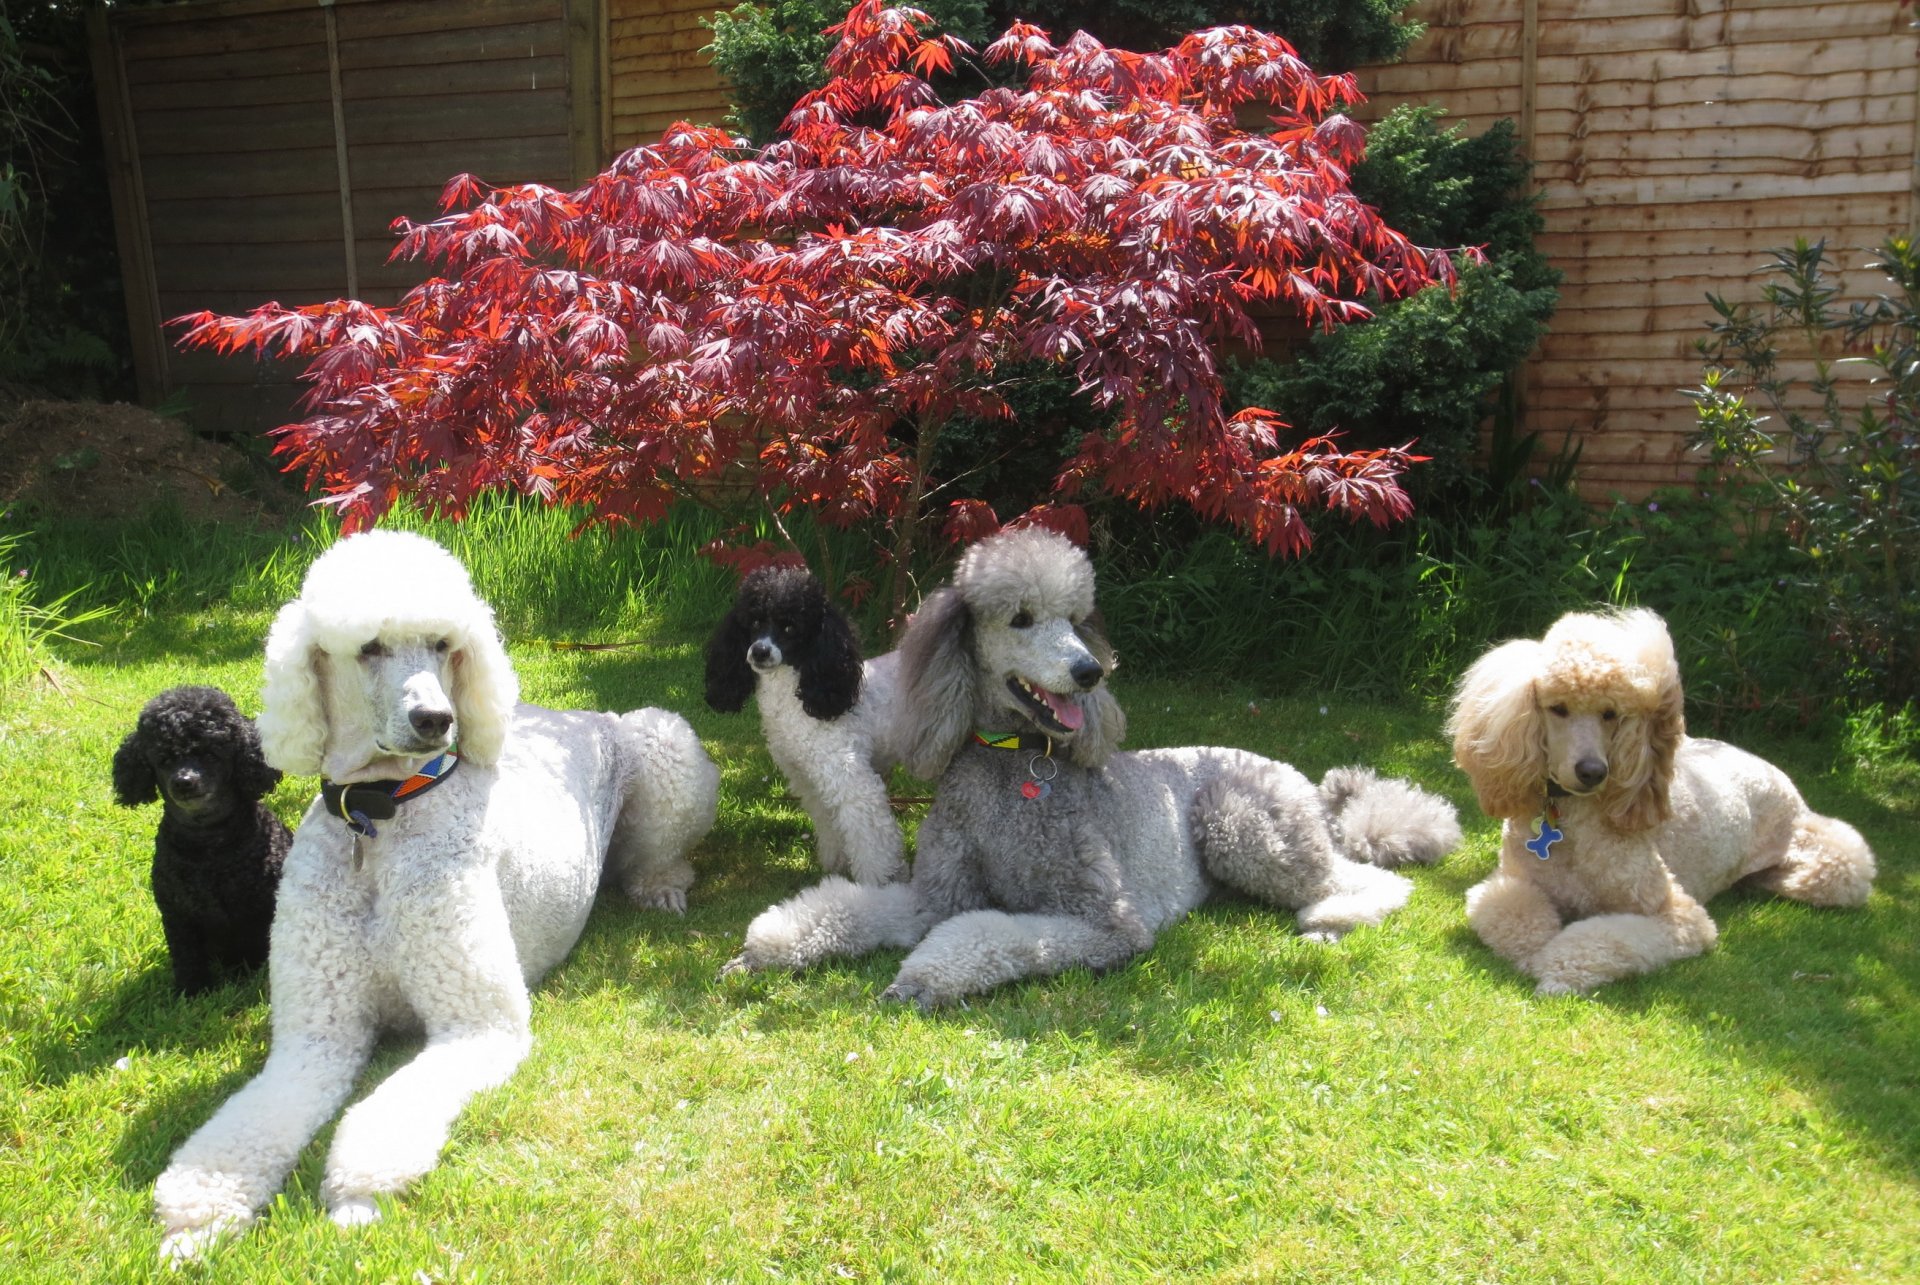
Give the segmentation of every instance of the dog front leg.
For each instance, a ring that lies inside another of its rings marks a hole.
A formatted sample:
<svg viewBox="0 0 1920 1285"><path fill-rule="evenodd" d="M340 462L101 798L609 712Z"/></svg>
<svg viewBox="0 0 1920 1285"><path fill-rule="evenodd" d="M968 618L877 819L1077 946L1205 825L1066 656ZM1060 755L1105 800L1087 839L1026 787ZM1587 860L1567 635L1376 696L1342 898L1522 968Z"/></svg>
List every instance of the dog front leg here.
<svg viewBox="0 0 1920 1285"><path fill-rule="evenodd" d="M408 921L408 933L391 935L393 972L402 979L407 1000L427 1028L426 1047L344 1115L328 1155L322 1193L333 1221L345 1228L378 1220L377 1196L395 1194L435 1167L455 1120L475 1094L505 1082L531 1049L530 1002L503 902L492 879L474 871L453 895L433 884L396 893L387 914Z"/></svg>
<svg viewBox="0 0 1920 1285"><path fill-rule="evenodd" d="M365 906L351 901L351 891L316 884L299 887L282 900L276 921L270 971L272 1046L264 1068L179 1148L154 1186L155 1213L164 1230L160 1256L170 1262L196 1258L218 1238L247 1226L283 1183L303 1147L348 1097L376 1036L368 958L354 925Z"/></svg>
<svg viewBox="0 0 1920 1285"><path fill-rule="evenodd" d="M435 1167L453 1124L473 1096L507 1081L531 1049L530 1030L503 1027L436 1030L418 1056L397 1070L341 1120L328 1157L322 1195L333 1221L342 1228L378 1221L377 1196L395 1194Z"/></svg>
<svg viewBox="0 0 1920 1285"><path fill-rule="evenodd" d="M1497 870L1491 877L1466 892L1466 913L1469 924L1487 946L1531 976L1538 976L1533 960L1562 930L1562 917L1546 895L1535 884Z"/></svg>
<svg viewBox="0 0 1920 1285"><path fill-rule="evenodd" d="M893 883L875 887L857 884L832 875L818 884L761 913L749 926L741 952L723 967L722 974L770 969L800 970L829 958L859 956L884 946L910 947L922 939L931 920L921 906L911 883Z"/></svg>
<svg viewBox="0 0 1920 1285"><path fill-rule="evenodd" d="M839 783L844 792L833 815L849 874L860 884L883 884L899 880L905 871L900 830L892 812L885 775L876 773L862 754L848 752Z"/></svg>
<svg viewBox="0 0 1920 1285"><path fill-rule="evenodd" d="M1584 992L1626 976L1653 971L1677 960L1701 954L1715 943L1718 930L1702 906L1676 886L1671 889L1666 904L1655 914L1616 913L1600 915L1570 923L1536 955L1532 971L1539 980L1537 994L1548 995Z"/></svg>
<svg viewBox="0 0 1920 1285"><path fill-rule="evenodd" d="M1117 966L1145 951L1152 943L1152 934L1136 919L1126 917L1103 923L1068 915L975 910L941 922L908 957L882 998L916 1003L923 1012L1025 977L1051 975L1078 966L1100 971Z"/></svg>
<svg viewBox="0 0 1920 1285"><path fill-rule="evenodd" d="M180 912L162 907L160 914L163 934L167 945L175 990L183 996L196 996L214 988L215 984L212 956L203 933Z"/></svg>

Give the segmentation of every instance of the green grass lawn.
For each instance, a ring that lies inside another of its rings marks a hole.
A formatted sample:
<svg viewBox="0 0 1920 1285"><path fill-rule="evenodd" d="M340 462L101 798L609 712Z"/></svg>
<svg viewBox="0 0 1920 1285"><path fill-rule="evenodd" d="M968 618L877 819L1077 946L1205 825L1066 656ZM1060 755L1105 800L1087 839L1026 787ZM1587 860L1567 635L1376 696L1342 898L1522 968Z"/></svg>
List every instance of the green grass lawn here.
<svg viewBox="0 0 1920 1285"><path fill-rule="evenodd" d="M1852 820L1877 847L1883 873L1866 910L1842 914L1735 893L1716 902L1717 951L1586 999L1541 1000L1465 928L1461 894L1492 867L1495 837L1440 743L1435 691L1399 707L1331 706L1210 681L1118 681L1136 745L1235 743L1319 772L1351 760L1409 774L1460 804L1469 840L1439 868L1419 872L1409 909L1330 948L1298 941L1286 915L1237 901L1203 909L1126 969L1018 984L933 1017L878 1003L899 951L790 976L715 977L755 912L814 880L805 825L761 747L756 717L712 715L701 702L698 630L655 627L636 648L581 653L518 640L513 649L530 700L600 708L660 704L689 716L724 770L721 812L684 920L603 899L574 955L535 994L533 1053L508 1086L480 1097L458 1123L443 1163L371 1228L343 1235L316 1201L325 1132L257 1227L185 1276L220 1281L969 1280L1920 1280L1920 837L1920 775L1911 766L1837 770L1828 744L1756 745L1792 769L1815 806ZM0 1280L140 1280L158 1274L150 1189L170 1152L264 1061L268 1026L263 979L187 1001L174 997L146 879L157 810L113 805L107 761L144 699L173 682L213 682L256 710L266 609L158 610L98 651L65 650L59 688L1 696L0 715ZM293 822L315 783L286 782L272 801ZM413 1051L386 1045L362 1091Z"/></svg>

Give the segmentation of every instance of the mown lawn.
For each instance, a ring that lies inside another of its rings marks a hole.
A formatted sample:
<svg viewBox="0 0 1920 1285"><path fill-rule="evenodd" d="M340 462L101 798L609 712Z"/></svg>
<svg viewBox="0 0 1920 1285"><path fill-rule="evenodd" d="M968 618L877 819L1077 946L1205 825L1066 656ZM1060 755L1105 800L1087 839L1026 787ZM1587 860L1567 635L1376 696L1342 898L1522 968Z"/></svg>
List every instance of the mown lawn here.
<svg viewBox="0 0 1920 1285"><path fill-rule="evenodd" d="M898 952L790 977L715 978L754 913L812 880L803 814L783 801L752 716L714 716L700 702L699 631L678 626L616 651L558 651L529 636L513 646L528 698L566 706L664 705L689 716L724 769L722 810L685 920L603 901L573 957L536 993L534 1053L508 1087L480 1097L459 1123L444 1163L372 1228L342 1235L316 1202L324 1133L259 1226L187 1275L216 1281L959 1280L1920 1280L1920 837L1920 772L1844 765L1825 743L1757 745L1793 769L1814 805L1852 820L1877 846L1883 874L1866 911L1836 914L1736 893L1718 902L1719 950L1588 999L1541 1000L1464 927L1460 897L1492 864L1495 834L1445 755L1434 691L1392 708L1285 698L1216 681L1117 680L1137 745L1231 742L1319 771L1355 759L1414 776L1460 803L1470 836L1460 853L1424 872L1409 910L1332 948L1298 941L1285 917L1245 902L1210 906L1122 971L1025 983L933 1017L878 1003ZM161 609L97 651L68 650L59 688L6 696L0 710L0 1077L0 1279L143 1280L158 1273L149 1190L171 1151L263 1062L267 1028L263 980L190 1001L174 998L145 876L157 810L115 807L106 764L143 700L173 682L215 682L256 710L265 610ZM292 822L315 783L295 781L273 799ZM366 1086L411 1053L385 1048Z"/></svg>

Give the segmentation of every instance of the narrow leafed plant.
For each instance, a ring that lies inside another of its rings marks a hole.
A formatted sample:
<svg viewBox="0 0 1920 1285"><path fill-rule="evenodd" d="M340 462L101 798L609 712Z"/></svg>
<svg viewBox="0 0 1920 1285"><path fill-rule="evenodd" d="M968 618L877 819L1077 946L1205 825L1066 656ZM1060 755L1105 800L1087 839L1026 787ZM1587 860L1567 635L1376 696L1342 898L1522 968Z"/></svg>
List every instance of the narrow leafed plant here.
<svg viewBox="0 0 1920 1285"><path fill-rule="evenodd" d="M1005 416L1013 368L1063 368L1105 416L1056 467L1055 501L1026 516L1070 528L1085 522L1072 502L1089 485L1148 507L1179 500L1274 553L1297 554L1310 542L1302 511L1319 506L1385 525L1410 511L1397 479L1413 458L1403 448L1344 453L1325 437L1289 443L1270 412L1224 413L1217 350L1227 341L1258 345L1249 305L1280 303L1323 327L1367 315L1362 296L1398 297L1452 273L1446 253L1416 247L1353 196L1346 175L1363 151L1364 131L1337 110L1360 97L1349 76L1317 77L1282 39L1240 26L1197 32L1159 55L1110 49L1082 34L1057 47L1040 28L1018 23L984 51L987 62L1026 67L1025 86L942 103L924 77L949 71L964 43L920 34L926 15L866 0L836 28L830 82L797 105L780 140L755 150L718 131L680 124L570 194L537 185L491 187L465 174L447 184L440 219L403 225L397 256L426 258L441 271L389 310L354 301L183 318L188 344L309 358L307 418L281 428L282 447L353 526L367 523L404 495L457 514L476 492L501 487L585 506L601 521L644 522L733 481L778 513L807 508L825 525L873 524L878 560L893 569L896 619L923 524L942 513L953 537L993 528L999 518L930 468L943 426L955 418Z"/></svg>

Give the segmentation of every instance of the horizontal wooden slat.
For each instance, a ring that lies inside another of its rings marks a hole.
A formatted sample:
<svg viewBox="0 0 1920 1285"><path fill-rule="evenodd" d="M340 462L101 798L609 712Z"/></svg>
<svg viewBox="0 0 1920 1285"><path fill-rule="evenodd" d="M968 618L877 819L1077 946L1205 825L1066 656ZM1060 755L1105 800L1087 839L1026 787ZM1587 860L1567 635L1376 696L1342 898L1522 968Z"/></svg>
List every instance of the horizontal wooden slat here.
<svg viewBox="0 0 1920 1285"><path fill-rule="evenodd" d="M161 200L212 195L235 197L336 191L335 153L330 141L326 147L218 155L150 157L142 169L147 198Z"/></svg>
<svg viewBox="0 0 1920 1285"><path fill-rule="evenodd" d="M486 27L450 29L431 37L353 39L343 31L339 46L343 72L372 68L432 66L445 63L507 61L563 55L565 51L564 32L555 21Z"/></svg>
<svg viewBox="0 0 1920 1285"><path fill-rule="evenodd" d="M171 109L232 110L271 104L311 103L326 108L330 101L328 80L322 57L317 68L305 71L289 71L259 76L240 76L138 84L130 87L130 97L135 111L142 119L147 112Z"/></svg>
<svg viewBox="0 0 1920 1285"><path fill-rule="evenodd" d="M342 67L343 98L349 103L418 96L439 96L477 92L566 90L567 67L563 55L545 54L508 60L462 61L400 67ZM476 109L485 110L490 104L479 104Z"/></svg>
<svg viewBox="0 0 1920 1285"><path fill-rule="evenodd" d="M467 140L565 136L568 121L566 92L563 84L550 89L348 100L344 106L345 127L350 149L365 144L408 144L427 154L429 144Z"/></svg>
<svg viewBox="0 0 1920 1285"><path fill-rule="evenodd" d="M229 18L214 18L153 26L123 27L123 47L129 64L151 59L214 54L240 54L308 44L324 40L324 16L318 7Z"/></svg>
<svg viewBox="0 0 1920 1285"><path fill-rule="evenodd" d="M411 36L423 36L441 41L454 31L469 32L491 28L532 25L558 25L564 8L559 0L460 0L456 8L444 0L385 0L381 3L341 6L336 10L340 38L343 42L387 40ZM450 20L450 11L458 17Z"/></svg>
<svg viewBox="0 0 1920 1285"><path fill-rule="evenodd" d="M228 109L146 111L137 116L136 129L143 156L151 158L174 156L233 156L288 149L332 147L333 125L329 103L324 101L258 105L241 113Z"/></svg>

